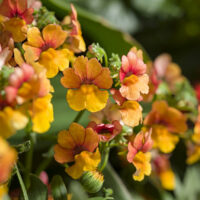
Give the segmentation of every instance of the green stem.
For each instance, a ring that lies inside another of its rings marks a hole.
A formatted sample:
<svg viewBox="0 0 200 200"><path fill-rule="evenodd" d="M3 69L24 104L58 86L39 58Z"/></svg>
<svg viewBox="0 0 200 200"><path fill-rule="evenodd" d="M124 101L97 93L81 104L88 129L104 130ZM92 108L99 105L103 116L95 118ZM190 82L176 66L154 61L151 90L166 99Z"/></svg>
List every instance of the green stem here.
<svg viewBox="0 0 200 200"><path fill-rule="evenodd" d="M24 184L23 180L19 171L17 164L15 164L15 167L18 179L21 187L24 199L25 200L29 200L25 185Z"/></svg>
<svg viewBox="0 0 200 200"><path fill-rule="evenodd" d="M84 110L83 110L79 112L76 116L73 122L79 122L79 121L84 113L86 111Z"/></svg>
<svg viewBox="0 0 200 200"><path fill-rule="evenodd" d="M107 164L109 159L109 155L110 149L109 147L106 147L104 151L102 156L102 160L100 165L99 170L101 173L103 171Z"/></svg>
<svg viewBox="0 0 200 200"><path fill-rule="evenodd" d="M25 166L26 170L25 171L25 175L24 179L26 187L28 188L30 184L29 175L31 173L32 169L32 161L34 149L35 138L33 137L35 136L34 133L29 133L28 137L29 136L30 143L31 141L30 150L26 153L25 162Z"/></svg>
<svg viewBox="0 0 200 200"><path fill-rule="evenodd" d="M108 59L107 54L104 50L104 55L105 67L108 67Z"/></svg>
<svg viewBox="0 0 200 200"><path fill-rule="evenodd" d="M52 157L47 157L49 158L44 159L37 169L35 173L37 174L35 175L38 175L47 168L53 159L53 155Z"/></svg>

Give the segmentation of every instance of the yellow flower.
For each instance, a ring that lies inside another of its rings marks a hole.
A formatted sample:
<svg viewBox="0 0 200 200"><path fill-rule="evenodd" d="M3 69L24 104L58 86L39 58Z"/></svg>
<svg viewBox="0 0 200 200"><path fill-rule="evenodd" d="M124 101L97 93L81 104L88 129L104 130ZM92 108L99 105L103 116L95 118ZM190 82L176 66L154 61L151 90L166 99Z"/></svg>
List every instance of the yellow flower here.
<svg viewBox="0 0 200 200"><path fill-rule="evenodd" d="M187 162L186 160L187 164L189 164L190 165L195 163L200 160L200 146L199 145L196 145L190 149L189 147L188 153Z"/></svg>
<svg viewBox="0 0 200 200"><path fill-rule="evenodd" d="M97 112L105 107L109 96L108 91L103 91L99 89L109 89L112 85L112 80L110 76L110 72L108 68L102 68L101 64L94 58L88 60L87 57L79 56L75 61L73 68L69 68L65 69L64 73L64 77L61 78L61 82L63 86L69 89L66 96L68 102L70 107L75 110L78 111L85 109L89 110L91 112Z"/></svg>
<svg viewBox="0 0 200 200"><path fill-rule="evenodd" d="M4 184L2 185L0 185L0 199L4 199L4 197L7 193L8 190L6 185Z"/></svg>
<svg viewBox="0 0 200 200"><path fill-rule="evenodd" d="M143 180L145 175L148 176L151 174L151 166L150 162L151 158L151 154L150 152L144 153L140 151L139 151L135 156L133 160L133 162L132 162L136 169L136 171L133 175L133 179L137 181L141 181Z"/></svg>
<svg viewBox="0 0 200 200"><path fill-rule="evenodd" d="M10 176L12 169L17 158L17 154L15 150L9 146L7 142L2 138L0 136L0 173L0 185L6 182Z"/></svg>
<svg viewBox="0 0 200 200"><path fill-rule="evenodd" d="M43 133L47 131L50 127L50 123L54 120L53 113L53 105L51 104L51 100L52 96L53 95L49 94L43 97L37 99L33 101L32 107L30 111L33 124L33 131L37 132L38 133Z"/></svg>
<svg viewBox="0 0 200 200"><path fill-rule="evenodd" d="M21 112L12 108L7 106L2 110L0 112L0 130L2 130L0 134L1 137L7 138L14 134L18 130L24 129L28 122L28 117Z"/></svg>

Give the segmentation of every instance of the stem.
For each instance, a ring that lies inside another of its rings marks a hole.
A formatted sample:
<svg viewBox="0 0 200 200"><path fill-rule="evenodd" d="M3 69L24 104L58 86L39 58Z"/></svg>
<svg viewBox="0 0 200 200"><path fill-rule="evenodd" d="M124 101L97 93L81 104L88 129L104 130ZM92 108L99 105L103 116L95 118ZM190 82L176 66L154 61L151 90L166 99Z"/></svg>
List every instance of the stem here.
<svg viewBox="0 0 200 200"><path fill-rule="evenodd" d="M32 161L34 149L34 142L35 138L34 137L34 133L29 133L29 136L28 134L31 143L30 148L30 150L26 153L25 162L25 169L26 167L24 181L27 188L28 188L30 184L29 175L31 173L32 169Z"/></svg>
<svg viewBox="0 0 200 200"><path fill-rule="evenodd" d="M80 118L81 118L85 111L86 110L83 110L79 112L76 116L73 122L79 122Z"/></svg>
<svg viewBox="0 0 200 200"><path fill-rule="evenodd" d="M106 147L103 153L103 157L102 155L103 158L99 168L99 171L102 172L106 166L108 161L109 157L110 148L108 147Z"/></svg>
<svg viewBox="0 0 200 200"><path fill-rule="evenodd" d="M35 173L37 174L35 175L38 175L48 167L48 166L51 162L53 158L53 156L51 157L47 157L49 158L44 159L37 169Z"/></svg>
<svg viewBox="0 0 200 200"><path fill-rule="evenodd" d="M17 164L15 164L15 167L18 179L21 187L24 199L25 200L29 200L25 185L24 184L23 180L19 171Z"/></svg>
<svg viewBox="0 0 200 200"><path fill-rule="evenodd" d="M105 67L108 67L108 59L107 54L104 50L104 55Z"/></svg>

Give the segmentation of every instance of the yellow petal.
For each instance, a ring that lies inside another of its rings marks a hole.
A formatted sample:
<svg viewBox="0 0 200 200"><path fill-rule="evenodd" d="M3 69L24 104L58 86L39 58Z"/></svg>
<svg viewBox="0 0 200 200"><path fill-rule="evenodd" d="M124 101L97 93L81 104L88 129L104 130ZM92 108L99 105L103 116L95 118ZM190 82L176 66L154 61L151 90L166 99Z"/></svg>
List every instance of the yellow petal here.
<svg viewBox="0 0 200 200"><path fill-rule="evenodd" d="M171 169L167 169L169 170L166 170L160 173L159 175L161 183L163 188L169 190L174 190L175 188L175 176L172 170Z"/></svg>
<svg viewBox="0 0 200 200"><path fill-rule="evenodd" d="M66 168L66 170L65 170L73 179L77 179L81 177L84 171L90 171L95 170L100 162L101 158L98 148L95 153L87 152L88 151L83 151L75 156L75 164L70 167Z"/></svg>

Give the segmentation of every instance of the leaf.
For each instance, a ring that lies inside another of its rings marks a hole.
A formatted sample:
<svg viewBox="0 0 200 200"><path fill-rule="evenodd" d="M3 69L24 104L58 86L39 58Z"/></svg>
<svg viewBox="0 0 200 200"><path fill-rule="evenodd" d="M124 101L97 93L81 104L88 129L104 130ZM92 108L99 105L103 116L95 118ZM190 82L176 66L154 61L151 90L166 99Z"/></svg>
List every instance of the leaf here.
<svg viewBox="0 0 200 200"><path fill-rule="evenodd" d="M75 181L72 181L69 186L69 193L73 194L72 195L72 200L88 200L88 196L84 190L82 186L79 182Z"/></svg>
<svg viewBox="0 0 200 200"><path fill-rule="evenodd" d="M51 184L50 182L52 194L54 199L59 200L66 200L67 192L66 186L65 185L61 176L57 175L55 175L52 179Z"/></svg>
<svg viewBox="0 0 200 200"><path fill-rule="evenodd" d="M92 198L87 199L89 200L107 200L105 198L101 197L94 197Z"/></svg>
<svg viewBox="0 0 200 200"><path fill-rule="evenodd" d="M30 188L29 186L28 192L29 200L47 200L48 196L48 191L46 185L42 183L42 181L36 176L32 174L30 174Z"/></svg>

